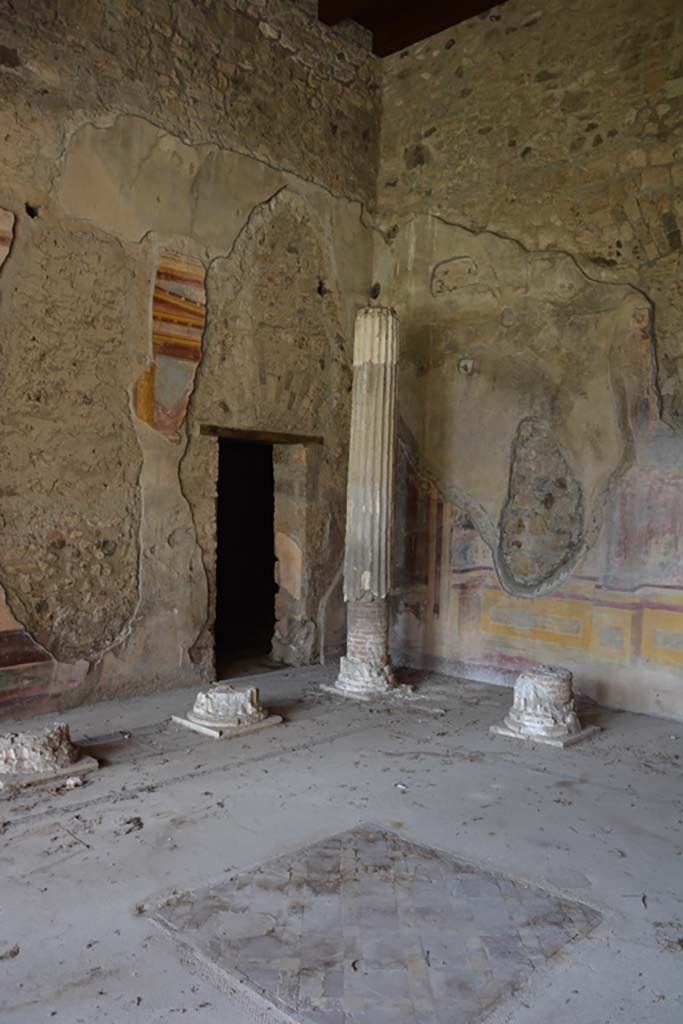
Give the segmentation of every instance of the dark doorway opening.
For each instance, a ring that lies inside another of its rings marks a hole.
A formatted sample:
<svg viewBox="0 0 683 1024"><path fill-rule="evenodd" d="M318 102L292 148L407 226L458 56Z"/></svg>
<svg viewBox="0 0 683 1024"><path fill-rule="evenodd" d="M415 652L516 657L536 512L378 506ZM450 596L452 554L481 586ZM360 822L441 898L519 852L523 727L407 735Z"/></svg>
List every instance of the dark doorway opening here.
<svg viewBox="0 0 683 1024"><path fill-rule="evenodd" d="M219 464L217 498L217 543L215 648L216 674L219 679L272 667L269 658L275 623L275 595L277 587L274 581L274 485L272 445L219 438Z"/></svg>

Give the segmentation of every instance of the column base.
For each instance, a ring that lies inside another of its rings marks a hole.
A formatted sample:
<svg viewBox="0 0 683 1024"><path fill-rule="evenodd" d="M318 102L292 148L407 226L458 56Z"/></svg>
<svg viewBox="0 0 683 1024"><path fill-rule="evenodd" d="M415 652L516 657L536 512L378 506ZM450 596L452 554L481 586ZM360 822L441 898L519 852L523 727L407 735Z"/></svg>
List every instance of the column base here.
<svg viewBox="0 0 683 1024"><path fill-rule="evenodd" d="M378 665L346 656L341 658L339 674L334 686L330 688L334 693L355 699L364 700L370 700L382 697L395 689L396 683L390 663Z"/></svg>
<svg viewBox="0 0 683 1024"><path fill-rule="evenodd" d="M492 733L559 747L570 746L599 731L597 726L582 727L576 709L572 685L572 674L569 670L545 665L539 665L519 675L515 684L513 706L502 724L489 727Z"/></svg>

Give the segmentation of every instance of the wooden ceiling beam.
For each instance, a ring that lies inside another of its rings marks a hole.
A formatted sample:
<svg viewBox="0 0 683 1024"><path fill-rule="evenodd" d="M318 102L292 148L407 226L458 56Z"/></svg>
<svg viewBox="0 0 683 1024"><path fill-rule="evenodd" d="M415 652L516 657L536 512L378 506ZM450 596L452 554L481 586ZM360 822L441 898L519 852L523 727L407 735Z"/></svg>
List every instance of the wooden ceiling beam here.
<svg viewBox="0 0 683 1024"><path fill-rule="evenodd" d="M438 0L422 0L422 4L412 4L409 9L398 10L394 15L383 19L373 28L373 51L380 57L386 56L453 26L469 18L482 14L494 6L489 0L459 0L455 3Z"/></svg>
<svg viewBox="0 0 683 1024"><path fill-rule="evenodd" d="M333 25L346 18L354 19L373 32L373 52L379 56L386 56L413 44L469 18L482 14L496 5L489 0L319 0L319 19L327 24ZM498 0L499 5L506 0Z"/></svg>
<svg viewBox="0 0 683 1024"><path fill-rule="evenodd" d="M345 19L350 19L362 21L363 14L373 8L372 0L319 0L318 9L319 20L328 25L332 26Z"/></svg>

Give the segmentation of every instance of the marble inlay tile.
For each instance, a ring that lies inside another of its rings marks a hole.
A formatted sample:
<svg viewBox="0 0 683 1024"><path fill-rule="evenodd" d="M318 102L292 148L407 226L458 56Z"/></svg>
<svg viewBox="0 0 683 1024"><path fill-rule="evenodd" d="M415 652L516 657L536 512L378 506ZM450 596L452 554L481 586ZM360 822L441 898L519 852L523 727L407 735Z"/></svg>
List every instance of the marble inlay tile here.
<svg viewBox="0 0 683 1024"><path fill-rule="evenodd" d="M168 902L155 913L155 920L167 929L204 965L211 964L210 977L224 976L264 997L296 1020L318 1024L457 1024L477 1021L563 947L595 927L601 916L591 908L479 869L452 856L406 841L394 834L371 826L355 829Z"/></svg>

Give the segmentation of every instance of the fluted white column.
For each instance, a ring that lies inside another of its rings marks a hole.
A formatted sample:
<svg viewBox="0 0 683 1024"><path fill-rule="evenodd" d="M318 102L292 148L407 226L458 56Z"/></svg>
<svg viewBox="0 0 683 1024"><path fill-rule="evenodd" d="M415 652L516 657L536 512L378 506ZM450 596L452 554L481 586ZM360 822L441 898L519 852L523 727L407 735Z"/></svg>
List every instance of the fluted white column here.
<svg viewBox="0 0 683 1024"><path fill-rule="evenodd" d="M392 522L394 499L394 477L398 340L398 320L393 309L369 307L359 310L355 325L352 411L348 477L344 593L347 604L347 654L341 661L335 689L344 695L365 699L385 693L394 685L388 650L388 614L387 601L391 584Z"/></svg>

